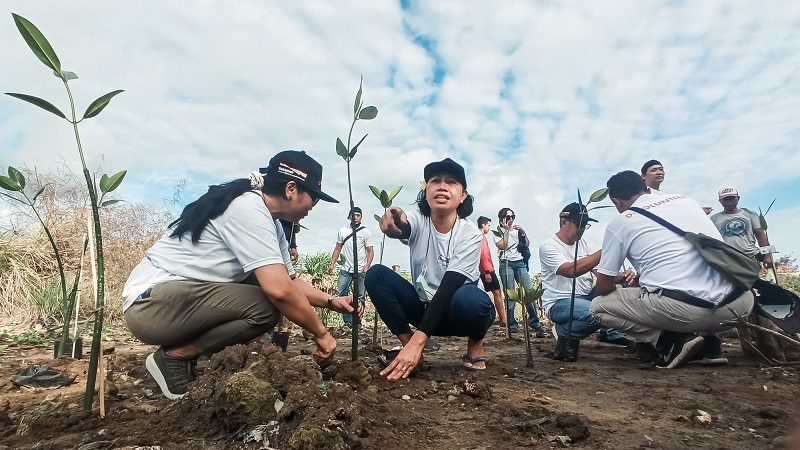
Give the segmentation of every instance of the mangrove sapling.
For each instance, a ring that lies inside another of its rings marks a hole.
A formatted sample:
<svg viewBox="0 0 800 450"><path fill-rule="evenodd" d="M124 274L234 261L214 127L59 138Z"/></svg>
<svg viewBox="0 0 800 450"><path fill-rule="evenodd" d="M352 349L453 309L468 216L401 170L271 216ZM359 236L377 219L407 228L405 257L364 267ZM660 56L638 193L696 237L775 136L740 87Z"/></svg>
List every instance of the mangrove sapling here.
<svg viewBox="0 0 800 450"><path fill-rule="evenodd" d="M526 361L526 367L533 368L534 366L532 355L532 349L529 332L528 317L527 309L529 305L535 306L544 293L541 282L541 278L538 274L532 281L532 289L528 290L520 283L517 284L517 288L508 290L507 296L513 301L521 304L522 308L523 321L527 360Z"/></svg>
<svg viewBox="0 0 800 450"><path fill-rule="evenodd" d="M761 228L764 232L769 242L767 231L768 225L765 217L771 209L777 199L776 197L770 204L766 211L767 212L763 212L759 206L759 220ZM771 268L773 272L775 279L775 284L780 285L779 278L777 273L774 255L776 251L774 245L770 245L767 247L767 251L770 256L771 264Z"/></svg>
<svg viewBox="0 0 800 450"><path fill-rule="evenodd" d="M378 115L378 109L374 106L363 107L362 93L363 77L362 77L353 107L353 118L347 138L347 145L344 144L341 139L337 138L336 143L336 153L345 160L347 169L347 175L351 225L354 237L352 240L353 244L353 278L355 279L358 273L357 239L355 237L357 231L357 227L353 210L355 206L353 200L350 163L356 154L360 146L368 135L366 134L351 148L351 140L355 123L359 120L372 120ZM358 313L359 302L358 299L358 282L353 282L353 298L352 303L353 309L352 336L351 355L352 361L356 361L358 357L358 346L360 317Z"/></svg>
<svg viewBox="0 0 800 450"><path fill-rule="evenodd" d="M126 171L122 171L110 176L103 174L97 186L88 168L79 134L78 124L82 121L96 116L107 107L112 98L124 91L116 90L100 96L89 105L80 120L76 117L74 100L68 82L78 78L75 73L62 70L60 61L51 45L37 27L23 17L12 13L17 28L25 41L38 59L52 71L54 75L63 82L69 101L71 114L69 118L55 106L46 100L31 95L15 93L5 93L8 95L33 104L65 120L72 125L90 201L94 226L93 234L97 273L96 286L96 303L93 335L84 401L84 410L90 410L93 403L99 358L105 306L104 296L105 278L101 225L98 208L118 202L118 200L103 201L105 195L117 189L125 176ZM98 197L98 186L100 193Z"/></svg>
<svg viewBox="0 0 800 450"><path fill-rule="evenodd" d="M376 186L369 185L369 188L373 194L379 201L384 210L384 214L392 205L393 199L398 195L402 188L402 186L395 187L389 194L384 190L379 190ZM373 342L378 343L378 314L376 309L374 317ZM379 259L379 264L382 264L386 235L383 233L381 244ZM375 215L374 218L379 222L382 217Z"/></svg>
<svg viewBox="0 0 800 450"><path fill-rule="evenodd" d="M567 328L567 337L572 339L572 329L574 309L577 275L577 265L579 242L582 236L582 230L588 225L588 210L600 208L609 206L603 206L587 209L589 204L602 201L608 194L608 187L599 189L592 194L586 205L583 205L581 197L580 190L577 190L580 215L578 227L579 232L578 239L575 244L575 249L573 263L573 269L571 289L570 306L568 323Z"/></svg>

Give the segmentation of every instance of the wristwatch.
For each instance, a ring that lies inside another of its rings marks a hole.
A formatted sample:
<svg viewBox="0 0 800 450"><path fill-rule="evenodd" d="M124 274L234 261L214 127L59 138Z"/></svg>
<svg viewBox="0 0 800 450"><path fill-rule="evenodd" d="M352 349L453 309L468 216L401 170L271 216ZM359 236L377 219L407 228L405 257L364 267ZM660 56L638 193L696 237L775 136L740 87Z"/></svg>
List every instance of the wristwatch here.
<svg viewBox="0 0 800 450"><path fill-rule="evenodd" d="M329 296L327 300L327 305L328 309L332 309L332 305L333 301L335 298L335 296Z"/></svg>

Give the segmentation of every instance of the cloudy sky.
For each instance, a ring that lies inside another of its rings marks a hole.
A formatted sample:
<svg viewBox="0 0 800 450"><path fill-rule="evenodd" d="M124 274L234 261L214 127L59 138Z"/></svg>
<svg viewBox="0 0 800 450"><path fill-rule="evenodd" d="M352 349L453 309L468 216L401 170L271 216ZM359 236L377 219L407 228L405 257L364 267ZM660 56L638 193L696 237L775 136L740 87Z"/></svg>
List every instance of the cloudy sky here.
<svg viewBox="0 0 800 450"><path fill-rule="evenodd" d="M800 155L795 148L800 139L800 2L707 1L529 1L238 1L36 2L13 0L2 3L6 13L0 17L0 47L4 61L0 89L44 97L66 112L69 104L62 84L33 55L16 30L11 11L30 19L51 42L65 69L81 77L69 83L80 115L94 98L116 89L124 89L99 116L79 124L88 164L110 173L129 170L118 196L127 200L160 202L185 180L184 202L203 194L208 185L243 177L283 149L304 149L324 165L324 189L343 203L318 205L306 220L299 240L301 253L333 250L337 228L346 224L348 194L345 162L335 154L335 138L346 140L359 79L363 75L365 104L379 108L377 119L356 123L354 138L370 133L352 163L354 200L366 213L365 223L378 235L372 214L382 212L367 186L404 187L394 203L408 209L418 189L425 163L449 156L466 166L470 193L476 197L476 214L495 218L500 207L511 206L536 245L557 229L557 213L564 205L603 186L610 175L656 158L668 171L661 190L688 195L720 211L715 191L730 184L741 190L741 205L757 210L778 198L768 217L770 239L782 253L800 254L800 239L792 227L800 212ZM80 168L71 127L53 115L9 96L0 97L0 167L25 166L47 172L65 159L76 172ZM407 252L400 243L388 242L383 263L407 265ZM594 214L602 222L586 234L599 244L604 226L617 212L604 208Z"/></svg>

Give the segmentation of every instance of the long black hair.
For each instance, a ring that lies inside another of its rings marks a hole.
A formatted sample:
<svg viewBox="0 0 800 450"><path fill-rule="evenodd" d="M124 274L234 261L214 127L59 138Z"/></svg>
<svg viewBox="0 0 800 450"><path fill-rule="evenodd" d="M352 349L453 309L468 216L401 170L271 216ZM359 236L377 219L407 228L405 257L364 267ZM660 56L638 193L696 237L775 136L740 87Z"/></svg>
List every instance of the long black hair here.
<svg viewBox="0 0 800 450"><path fill-rule="evenodd" d="M464 201L458 205L457 210L458 217L463 219L472 214L473 210L474 197L468 194ZM431 208L425 196L425 189L421 189L415 202L418 206L420 212L426 217L430 217L431 213Z"/></svg>
<svg viewBox="0 0 800 450"><path fill-rule="evenodd" d="M191 240L194 245L199 241L202 232L209 221L223 214L233 200L247 192L253 190L250 179L241 178L218 185L211 185L206 193L193 202L189 203L183 210L178 219L169 224L168 228L174 228L169 237L176 237L180 240L187 231L191 233ZM287 181L279 179L277 180L266 180L260 191L270 196L281 196L286 199L285 188Z"/></svg>

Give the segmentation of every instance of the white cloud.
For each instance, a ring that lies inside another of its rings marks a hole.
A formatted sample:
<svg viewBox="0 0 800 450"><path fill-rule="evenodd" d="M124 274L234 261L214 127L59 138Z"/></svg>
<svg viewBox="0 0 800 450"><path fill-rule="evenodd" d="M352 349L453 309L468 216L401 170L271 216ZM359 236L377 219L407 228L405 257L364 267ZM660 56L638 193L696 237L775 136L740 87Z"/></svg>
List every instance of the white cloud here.
<svg viewBox="0 0 800 450"><path fill-rule="evenodd" d="M405 12L397 2L315 1L296 3L240 1L231 5L208 1L108 3L73 1L68 6L11 0L6 8L32 20L50 40L66 68L82 77L71 84L80 115L91 100L113 89L125 89L100 116L79 125L89 167L130 171L118 194L132 200L156 200L171 196L173 185L184 178L190 183L186 195L200 195L208 184L223 182L265 165L272 154L286 148L305 149L325 166L325 189L344 203L317 206L300 237L301 251L332 250L336 229L345 222L347 190L343 161L334 154L335 137L346 139L359 75L364 75L365 101L381 110L375 121L356 124L355 139L370 133L353 163L354 198L369 217L380 209L365 186L405 186L395 204L410 207L425 163L450 156L465 163L478 214L494 218L499 207L511 205L536 243L555 231L557 210L574 199L577 188L586 196L619 169L638 169L645 160L659 158L668 169L664 190L687 193L702 203L716 205L715 191L728 183L748 192L770 192L771 183L797 184L800 154L793 149L800 135L794 119L800 112L800 89L796 69L800 64L800 4L727 1L668 3L616 1L580 2L416 2ZM65 158L76 171L78 167L71 127L47 113L8 97L0 101L0 144L4 149L1 164L34 166L47 171ZM2 78L3 92L21 92L41 96L67 111L64 88L28 50L7 14L0 24L6 67ZM769 230L781 249L800 251L788 227ZM772 214L789 219L798 201L776 191L774 196L783 197ZM393 242L388 246L386 260L406 265L405 248ZM588 235L600 242L603 226L596 226ZM436 69L445 71L440 85L433 82ZM600 219L610 220L613 210L602 210ZM415 41L421 37L433 47L424 49Z"/></svg>

